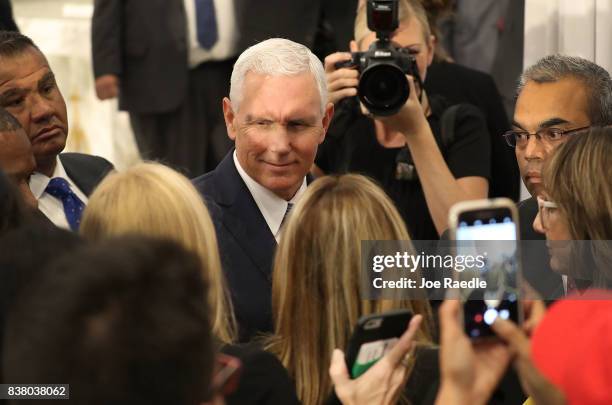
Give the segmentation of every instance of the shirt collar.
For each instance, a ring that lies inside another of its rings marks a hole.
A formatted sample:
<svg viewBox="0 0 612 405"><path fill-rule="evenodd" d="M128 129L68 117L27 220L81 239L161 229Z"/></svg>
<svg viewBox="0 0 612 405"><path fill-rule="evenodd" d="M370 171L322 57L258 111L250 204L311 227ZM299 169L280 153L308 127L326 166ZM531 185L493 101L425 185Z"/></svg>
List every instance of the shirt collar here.
<svg viewBox="0 0 612 405"><path fill-rule="evenodd" d="M289 203L295 204L306 190L307 184L305 176L300 187L292 199L289 201L282 199L250 177L241 166L237 158L236 151L234 151L233 156L234 163L239 174L245 183L270 229L273 235L278 239L279 231Z"/></svg>
<svg viewBox="0 0 612 405"><path fill-rule="evenodd" d="M41 198L47 187L49 183L52 178L60 177L66 179L72 187L73 186L71 181L68 177L64 167L61 161L57 155L56 159L56 163L54 171L51 178L39 172L34 172L30 178L29 183L30 188L34 196L37 200Z"/></svg>

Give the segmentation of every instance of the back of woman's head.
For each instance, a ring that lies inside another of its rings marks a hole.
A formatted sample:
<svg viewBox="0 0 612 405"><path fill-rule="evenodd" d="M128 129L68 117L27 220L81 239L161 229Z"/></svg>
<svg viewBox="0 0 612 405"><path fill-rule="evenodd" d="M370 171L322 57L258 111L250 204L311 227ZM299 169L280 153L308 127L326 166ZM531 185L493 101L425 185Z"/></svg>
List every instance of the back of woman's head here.
<svg viewBox="0 0 612 405"><path fill-rule="evenodd" d="M326 372L333 349L337 347L344 348L356 322L363 315L398 308L407 308L428 318L430 305L425 301L381 301L363 300L360 282L362 240L410 240L405 226L396 208L383 191L370 180L360 175L343 175L320 177L310 186L291 214L276 254L273 278L273 308L276 335L270 347L279 357L296 381L299 396L304 404L319 403L332 389ZM428 334L425 330L419 337L424 340Z"/></svg>
<svg viewBox="0 0 612 405"><path fill-rule="evenodd" d="M212 311L213 330L220 339L229 343L234 337L234 322L230 303L226 296L215 231L210 215L200 195L187 178L170 168L157 163L140 163L122 172L110 174L96 189L89 200L80 228L82 234L88 238L96 240L116 235L129 234L142 234L150 236L167 238L176 241L189 250L198 254L202 262L203 276L210 284L209 295L209 304Z"/></svg>
<svg viewBox="0 0 612 405"><path fill-rule="evenodd" d="M28 218L28 210L18 189L0 169L0 235L6 232L19 227L25 223Z"/></svg>
<svg viewBox="0 0 612 405"><path fill-rule="evenodd" d="M567 221L572 238L576 240L612 240L612 127L593 128L584 133L573 136L558 149L545 168L544 178L547 190L552 200L556 202Z"/></svg>

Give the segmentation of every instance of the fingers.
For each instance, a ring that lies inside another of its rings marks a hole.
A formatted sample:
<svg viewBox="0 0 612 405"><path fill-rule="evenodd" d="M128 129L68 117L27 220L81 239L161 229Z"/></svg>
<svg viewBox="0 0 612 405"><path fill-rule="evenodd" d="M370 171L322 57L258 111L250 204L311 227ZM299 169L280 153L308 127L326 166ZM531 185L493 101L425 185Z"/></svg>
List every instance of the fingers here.
<svg viewBox="0 0 612 405"><path fill-rule="evenodd" d="M113 98L118 96L119 90L119 81L117 76L113 75L105 75L98 77L95 81L95 86L96 94L100 100L105 100Z"/></svg>
<svg viewBox="0 0 612 405"><path fill-rule="evenodd" d="M340 52L329 55L325 58L325 66L327 85L329 96L329 101L335 104L339 101L345 98L357 95L357 90L359 73L356 69L350 68L343 68L337 69L335 63L351 60L351 53Z"/></svg>
<svg viewBox="0 0 612 405"><path fill-rule="evenodd" d="M328 87L328 91L336 91L347 87L356 88L359 82L359 75L357 71L352 69L340 69L328 75L327 79Z"/></svg>
<svg viewBox="0 0 612 405"><path fill-rule="evenodd" d="M344 353L338 349L336 349L333 351L329 373L334 385L337 386L345 383L350 380L344 357Z"/></svg>
<svg viewBox="0 0 612 405"><path fill-rule="evenodd" d="M520 328L512 322L498 317L492 325L491 328L496 334L498 336L507 343L512 353L519 356L529 355L529 347L530 343L528 338Z"/></svg>
<svg viewBox="0 0 612 405"><path fill-rule="evenodd" d="M385 357L392 365L396 365L400 363L405 357L411 349L413 345L414 338L423 319L421 315L415 315L410 321L407 329L400 338L393 348L389 351Z"/></svg>
<svg viewBox="0 0 612 405"><path fill-rule="evenodd" d="M358 47L356 42L355 40L351 40L349 44L349 48L351 52L356 52L358 51Z"/></svg>
<svg viewBox="0 0 612 405"><path fill-rule="evenodd" d="M529 335L531 335L540 322L544 316L546 311L546 307L543 301L539 300L531 300L527 301L524 301L523 304L525 312L525 320L522 329Z"/></svg>
<svg viewBox="0 0 612 405"><path fill-rule="evenodd" d="M343 99L348 97L352 97L357 95L357 89L355 88L344 88L346 89L339 90L335 92L329 96L329 101L335 104L339 101Z"/></svg>
<svg viewBox="0 0 612 405"><path fill-rule="evenodd" d="M439 316L441 339L442 346L445 342L452 345L452 341L462 334L462 329L459 322L459 317L461 306L459 300L445 300L440 307L439 312Z"/></svg>
<svg viewBox="0 0 612 405"><path fill-rule="evenodd" d="M331 73L337 70L335 66L336 63L341 62L348 61L352 59L351 54L346 52L337 52L327 56L324 60L325 72L327 73Z"/></svg>
<svg viewBox="0 0 612 405"><path fill-rule="evenodd" d="M415 102L419 103L416 91L416 87L414 82L414 78L412 76L408 75L406 77L408 81L409 85L410 93L409 98L415 101Z"/></svg>

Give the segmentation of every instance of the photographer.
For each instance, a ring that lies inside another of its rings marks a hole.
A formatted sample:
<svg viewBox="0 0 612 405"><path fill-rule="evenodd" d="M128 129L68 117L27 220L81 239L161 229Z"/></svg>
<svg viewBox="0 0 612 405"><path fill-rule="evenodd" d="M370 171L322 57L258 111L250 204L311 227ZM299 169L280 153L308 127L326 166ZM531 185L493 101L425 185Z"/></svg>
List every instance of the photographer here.
<svg viewBox="0 0 612 405"><path fill-rule="evenodd" d="M386 8L375 10L377 3L393 4L399 8L399 27L389 31L391 41L411 55L415 61L412 75L407 75L409 97L403 106L399 106L397 113L382 117L392 111L376 110L376 114L364 115L352 99L344 99L358 94L357 85L367 92L367 87L360 82L359 72L368 56L362 57L358 69L347 67L336 68L336 64L357 59L346 53L336 53L328 56L325 61L330 100L337 104L337 112L326 139L319 149L313 170L316 174L327 173L358 172L376 179L394 201L409 229L412 238L419 240L436 239L447 227L448 210L456 202L487 197L490 171L490 147L484 119L475 107L464 104L449 109L449 103L440 97L428 97L421 85L433 57L434 43L424 10L419 2L409 0L391 1L369 1L367 7L370 12L385 12ZM355 26L356 42L352 42L351 51L366 51L376 41L377 35L366 27L366 9L363 5L358 11ZM393 97L393 90L402 88L405 83L393 82L387 76L378 74L370 90L378 95ZM386 18L371 18L372 21L380 21ZM404 64L401 59L390 63ZM378 30L379 37L383 34L384 28ZM369 28L376 30L370 20Z"/></svg>

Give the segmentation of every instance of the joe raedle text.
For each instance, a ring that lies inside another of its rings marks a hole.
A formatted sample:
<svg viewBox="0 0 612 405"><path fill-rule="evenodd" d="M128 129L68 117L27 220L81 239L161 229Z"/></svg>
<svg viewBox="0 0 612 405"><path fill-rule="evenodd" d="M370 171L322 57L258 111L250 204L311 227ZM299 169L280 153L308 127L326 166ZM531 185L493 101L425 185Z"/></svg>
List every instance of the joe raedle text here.
<svg viewBox="0 0 612 405"><path fill-rule="evenodd" d="M385 280L381 277L373 278L373 287L377 289L418 289L416 288L427 289L441 288L450 289L487 289L487 281L476 277L469 280L456 280L451 277L445 277L441 280L428 280L424 278L418 280L407 278L402 278L398 280Z"/></svg>

